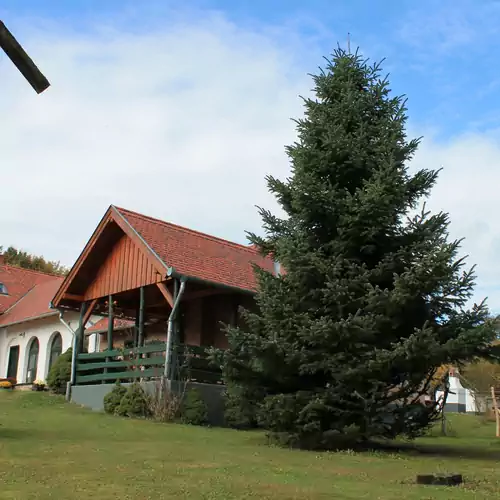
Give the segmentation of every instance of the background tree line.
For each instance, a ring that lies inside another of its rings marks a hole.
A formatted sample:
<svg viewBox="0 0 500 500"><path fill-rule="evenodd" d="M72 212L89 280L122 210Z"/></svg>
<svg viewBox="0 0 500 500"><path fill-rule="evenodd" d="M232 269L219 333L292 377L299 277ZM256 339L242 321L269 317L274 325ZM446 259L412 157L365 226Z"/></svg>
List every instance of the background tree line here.
<svg viewBox="0 0 500 500"><path fill-rule="evenodd" d="M61 265L59 261L51 261L46 259L42 256L34 255L22 250L17 249L11 245L4 251L2 246L0 246L0 255L3 253L5 263L13 266L17 266L26 269L34 270L56 275L65 276L69 270L66 266Z"/></svg>

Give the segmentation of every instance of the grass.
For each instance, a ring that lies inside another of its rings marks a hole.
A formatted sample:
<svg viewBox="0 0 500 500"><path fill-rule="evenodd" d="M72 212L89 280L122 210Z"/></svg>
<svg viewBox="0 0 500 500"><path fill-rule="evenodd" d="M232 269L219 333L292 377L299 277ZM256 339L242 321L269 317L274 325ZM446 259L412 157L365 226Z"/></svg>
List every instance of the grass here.
<svg viewBox="0 0 500 500"><path fill-rule="evenodd" d="M128 420L96 413L65 403L62 399L41 394L0 391L0 499L56 499L89 498L93 500L122 499L302 499L416 499L476 499L496 498L500 487L497 462L500 458L500 441L494 437L494 425L472 416L456 415L451 422L452 431L457 437L446 438L429 436L400 452L344 453L318 453L287 450L265 446L261 432L241 432L223 429L208 429L172 424L159 424L146 421ZM414 485L416 473L452 473L464 473L466 485L452 488Z"/></svg>

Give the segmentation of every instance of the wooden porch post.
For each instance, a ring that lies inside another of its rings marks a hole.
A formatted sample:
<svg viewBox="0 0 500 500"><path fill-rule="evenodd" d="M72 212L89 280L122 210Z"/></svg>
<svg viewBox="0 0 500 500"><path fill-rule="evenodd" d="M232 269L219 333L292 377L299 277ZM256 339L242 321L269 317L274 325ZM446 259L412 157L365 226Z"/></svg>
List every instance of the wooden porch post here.
<svg viewBox="0 0 500 500"><path fill-rule="evenodd" d="M145 297L145 293L144 286L140 286L140 297L139 314L138 337L138 346L141 347L144 342L144 329Z"/></svg>
<svg viewBox="0 0 500 500"><path fill-rule="evenodd" d="M136 311L136 313L134 331L133 346L138 348L139 344L139 335L140 315L140 308L138 307Z"/></svg>
<svg viewBox="0 0 500 500"><path fill-rule="evenodd" d="M84 349L84 337L85 327L84 320L86 309L86 303L82 302L80 310L79 326L78 327L77 334L76 351L76 355L83 353Z"/></svg>
<svg viewBox="0 0 500 500"><path fill-rule="evenodd" d="M174 318L173 331L173 346L171 354L170 352L171 360L171 367L170 374L167 375L170 381L174 380L179 371L179 362L178 353L179 349L178 334L178 312ZM178 280L174 279L174 284L173 300L174 304L177 299L179 287Z"/></svg>
<svg viewBox="0 0 500 500"><path fill-rule="evenodd" d="M108 350L112 350L113 348L113 330L114 326L113 305L113 296L110 294L108 298L108 323L107 342L107 346Z"/></svg>
<svg viewBox="0 0 500 500"><path fill-rule="evenodd" d="M83 351L84 341L83 343L84 335L84 330L85 302L82 302L80 310L80 314L79 323L77 330L75 331L73 343L72 365L71 368L71 383L76 386L76 375L77 371L78 355ZM70 394L68 391L72 390L67 388L67 392L66 396L69 401Z"/></svg>

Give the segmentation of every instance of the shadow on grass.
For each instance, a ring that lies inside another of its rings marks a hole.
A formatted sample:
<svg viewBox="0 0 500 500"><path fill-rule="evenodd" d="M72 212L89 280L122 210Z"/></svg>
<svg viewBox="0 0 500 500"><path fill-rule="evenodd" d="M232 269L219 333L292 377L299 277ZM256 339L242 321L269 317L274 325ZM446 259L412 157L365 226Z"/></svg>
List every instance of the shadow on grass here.
<svg viewBox="0 0 500 500"><path fill-rule="evenodd" d="M429 456L449 458L457 458L475 460L500 461L500 447L490 447L488 443L484 448L475 444L470 446L458 445L452 445L425 443L370 443L365 451L395 453L413 456Z"/></svg>
<svg viewBox="0 0 500 500"><path fill-rule="evenodd" d="M38 432L34 430L28 429L14 429L10 428L5 424L0 424L0 441L5 440L13 440L20 441L27 440L31 441L38 436Z"/></svg>

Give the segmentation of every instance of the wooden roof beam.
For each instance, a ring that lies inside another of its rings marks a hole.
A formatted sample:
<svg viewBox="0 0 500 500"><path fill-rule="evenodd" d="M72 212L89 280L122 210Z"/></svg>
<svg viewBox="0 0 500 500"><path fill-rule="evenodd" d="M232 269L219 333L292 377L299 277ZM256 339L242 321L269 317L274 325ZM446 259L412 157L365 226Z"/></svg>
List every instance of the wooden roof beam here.
<svg viewBox="0 0 500 500"><path fill-rule="evenodd" d="M79 302L83 302L85 301L85 297L82 295L78 295L69 293L65 293L64 295L64 299Z"/></svg>
<svg viewBox="0 0 500 500"><path fill-rule="evenodd" d="M165 284L166 283L161 282L156 284L159 290L165 298L169 305L173 308L174 304L174 300L173 296Z"/></svg>
<svg viewBox="0 0 500 500"><path fill-rule="evenodd" d="M95 308L98 301L98 299L95 299L91 301L84 315L82 323L85 326L88 322L90 318L93 313Z"/></svg>

